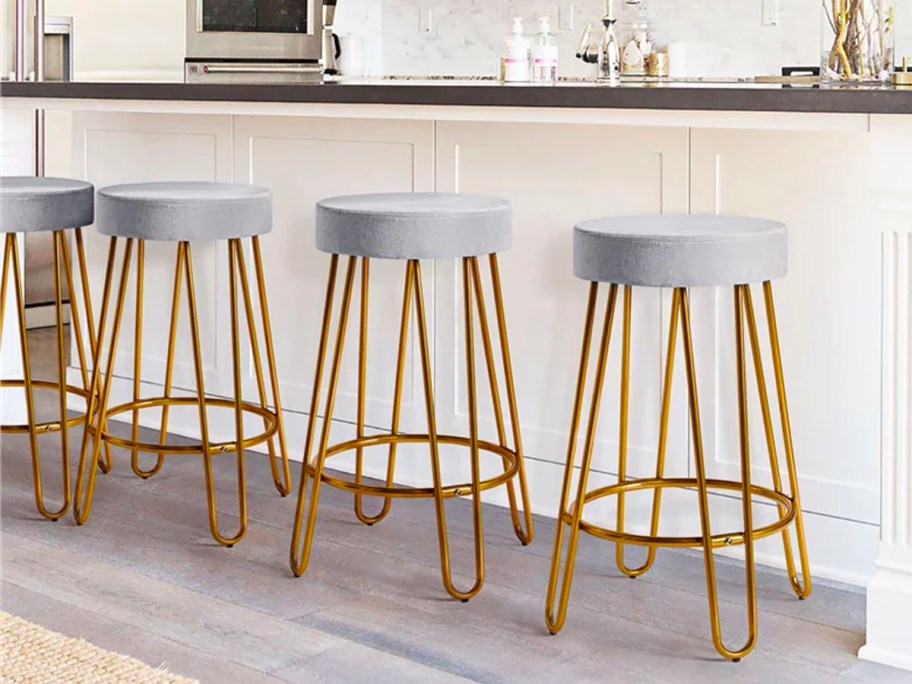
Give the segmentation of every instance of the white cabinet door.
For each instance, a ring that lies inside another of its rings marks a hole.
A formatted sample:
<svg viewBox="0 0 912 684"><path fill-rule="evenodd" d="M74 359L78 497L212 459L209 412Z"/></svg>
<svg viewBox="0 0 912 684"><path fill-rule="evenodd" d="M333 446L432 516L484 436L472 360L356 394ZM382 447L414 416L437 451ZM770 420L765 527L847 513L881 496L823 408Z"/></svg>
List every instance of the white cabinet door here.
<svg viewBox="0 0 912 684"><path fill-rule="evenodd" d="M5 109L0 112L0 175L32 175L34 167L34 110L11 110ZM11 379L22 379L22 365L15 292L10 274L2 324L5 332L0 350L0 377ZM0 418L3 424L20 424L25 422L24 394L21 390L8 388L0 391ZM20 235L18 240L20 264L24 264L24 241Z"/></svg>
<svg viewBox="0 0 912 684"><path fill-rule="evenodd" d="M93 183L98 188L113 184L156 181L231 181L231 119L226 116L179 116L115 113L79 112L73 116L73 175ZM227 248L223 243L194 243L192 250L206 388L207 392L224 394L231 391L230 330L226 300ZM144 380L161 384L164 378L176 250L176 243L150 243L146 244L142 353L142 376ZM134 258L118 348L116 376L133 378L136 252L134 244ZM86 248L96 320L99 314L109 239L92 230L87 231ZM174 385L178 388L195 389L187 310L185 279L181 304L182 308L175 365ZM118 279L124 240L120 239L116 271ZM175 415L175 424L182 424L182 415Z"/></svg>
<svg viewBox="0 0 912 684"><path fill-rule="evenodd" d="M433 189L433 122L416 121L374 121L311 118L239 117L235 119L235 178L271 188L274 195L274 232L261 240L284 409L302 413L309 411L329 266L331 257L316 250L314 239L315 203L325 197L356 193L429 191ZM405 267L405 262L373 260L370 266L366 424L388 429L391 412ZM337 420L350 422L356 420L361 267L358 263L339 389L334 415ZM423 399L420 389L420 364L415 352L413 328L404 388L402 430L423 427ZM338 317L348 258L341 256L336 284L334 322ZM433 262L424 265L428 311L433 321ZM293 444L299 443L305 419L298 417L288 422ZM324 378L324 399L331 358L329 353ZM333 461L334 468L345 463ZM317 413L323 414L323 401Z"/></svg>
<svg viewBox="0 0 912 684"><path fill-rule="evenodd" d="M440 122L437 140L437 190L495 195L511 200L514 210L514 247L500 256L505 304L524 441L535 509L553 517L565 458L589 285L572 276L572 232L575 222L599 217L641 213L687 213L688 203L688 136L685 128L665 128L565 125L456 123ZM670 293L640 288L633 298L629 468L630 475L654 474L665 341ZM437 391L442 429L459 434L467 431L461 268L456 263L440 261L437 272ZM620 305L617 311L595 454L593 484L616 479L617 465L621 322ZM484 364L477 363L482 436L496 441ZM672 443L683 444L687 433L683 401L678 401L670 432ZM684 472L686 451L679 448L669 451L668 474ZM597 317L599 335L608 286L602 286ZM631 497L631 520L639 515L637 497ZM489 283L487 259L481 263L483 280ZM463 458L461 474L468 474L468 458ZM590 391L596 353L590 360Z"/></svg>
<svg viewBox="0 0 912 684"><path fill-rule="evenodd" d="M790 269L788 277L773 284L804 509L822 516L871 525L878 524L878 466L880 438L880 361L881 231L869 190L871 137L865 133L833 132L724 130L694 130L692 134L692 211L756 216L783 221L789 226ZM739 474L737 406L732 295L730 288L695 292L693 305L707 457L711 475L731 478ZM750 427L753 477L760 484L769 484L769 466L752 368L749 364ZM772 381L762 289L753 289L768 382Z"/></svg>

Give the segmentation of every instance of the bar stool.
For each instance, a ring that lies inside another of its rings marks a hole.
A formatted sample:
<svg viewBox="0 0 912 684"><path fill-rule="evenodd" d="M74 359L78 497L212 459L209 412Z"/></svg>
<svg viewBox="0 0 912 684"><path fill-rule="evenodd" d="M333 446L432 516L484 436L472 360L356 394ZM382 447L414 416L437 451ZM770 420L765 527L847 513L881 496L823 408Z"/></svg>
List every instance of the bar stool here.
<svg viewBox="0 0 912 684"><path fill-rule="evenodd" d="M197 182L171 182L111 186L98 191L98 232L111 236L98 332L99 345L92 376L91 414L98 413L95 429L84 431L74 504L76 522L83 525L90 516L95 483L95 468L102 442L131 450L134 471L145 479L160 471L165 455L202 455L211 535L217 542L230 548L245 535L247 524L246 480L243 450L267 442L274 485L283 497L290 492L290 477L259 237L271 231L272 203L270 190L246 185ZM228 256L234 397L227 399L206 396L191 250L191 242L228 241ZM145 241L177 242L174 280L163 393L162 397L140 398ZM137 253L133 401L113 407L109 405L118 338L120 332L134 242ZM228 452L237 453L239 528L234 535L221 534L218 524L212 467L212 456ZM186 282L196 388L196 397L172 397L172 386L180 300L183 278ZM195 406L198 410L200 443L188 445L168 445L166 439L170 407ZM242 295L260 403L247 403L242 398L240 320L238 312L238 282ZM251 242L273 405L268 404L256 323L241 240L248 238ZM235 439L224 443L210 440L208 408L234 409ZM103 385L99 378L114 275L117 243L122 237L125 241ZM140 410L161 407L160 437L157 444L138 441ZM106 429L104 420L131 412L132 416L132 439L120 438ZM244 413L263 419L263 432L253 436L244 436ZM153 468L144 471L137 462L138 451L159 455Z"/></svg>
<svg viewBox="0 0 912 684"><path fill-rule="evenodd" d="M89 338L90 354L94 355L96 346L92 307L89 295L82 227L94 222L94 189L91 184L76 180L42 177L2 177L0 181L0 232L5 235L0 295L0 341L4 322L9 272L12 265L23 370L21 379L5 379L0 382L2 388L21 388L24 392L27 424L0 426L1 433L27 433L29 438L35 498L38 511L43 517L55 521L66 513L70 503L69 428L85 423L86 414L67 418L67 402L68 394L88 402L89 392L88 369L78 300L75 295L73 272L66 230L73 230L74 234ZM27 341L25 302L17 232L25 233L53 232L54 291L58 381L33 380ZM38 436L60 431L63 502L57 510L51 510L44 500ZM71 317L83 386L77 387L66 383L66 349L64 333L64 287L70 295ZM59 398L59 420L37 422L34 390L57 390ZM106 452L105 462L99 465L107 471L111 458Z"/></svg>
<svg viewBox="0 0 912 684"><path fill-rule="evenodd" d="M627 576L636 577L651 569L657 547L698 547L704 551L712 640L720 655L737 662L753 649L758 635L754 558L754 540L781 532L792 590L803 600L810 594L811 585L771 281L786 275L788 260L787 228L782 224L764 220L723 216L646 216L588 221L574 227L574 274L590 284L579 372L546 606L546 626L555 635L565 623L579 531L616 542L617 567ZM687 288L733 286L740 443L741 482L708 479L706 475ZM674 287L661 409L655 478L627 479L627 420L629 391L631 310L634 287ZM624 286L618 484L587 491L587 487L619 286ZM713 549L744 544L749 636L742 647L730 650L723 642L716 585ZM678 324L682 329L696 478L665 478L664 469ZM751 483L745 351L745 322L750 342L772 477L772 489ZM788 492L783 488L750 285L762 282L789 486ZM693 488L698 491L701 537L659 536L661 494L665 488ZM571 480L580 424L600 282L610 284L575 502L570 500ZM709 492L713 490L741 494L744 529L734 532L712 533L710 523ZM653 491L652 512L649 535L624 532L626 492ZM617 522L614 530L589 523L583 517L584 505L609 496L617 496ZM754 528L751 503L755 497L776 503L778 518L773 524ZM624 562L624 544L646 546L647 558L639 568L629 568ZM802 577L796 571L789 531L791 524L795 526ZM570 528L563 579L559 581L565 526Z"/></svg>
<svg viewBox="0 0 912 684"><path fill-rule="evenodd" d="M321 482L354 493L356 517L370 526L388 515L392 498L434 498L443 584L448 594L465 602L480 592L484 581L484 551L481 492L506 484L515 533L524 545L530 542L533 534L499 272L497 253L510 247L512 238L511 207L505 200L471 195L421 193L413 194L380 194L340 197L319 201L316 210L316 248L332 255L291 548L291 568L297 577L308 567L314 533ZM469 437L442 435L437 432L430 351L421 276L421 259L452 259L461 258L464 306ZM364 437L364 420L369 274L370 259L405 260L405 280L390 433ZM330 446L329 439L357 263L361 259L361 293L357 438ZM452 581L444 500L468 495L472 496L476 579L466 591L458 590ZM427 434L404 434L399 431L400 408L412 300L416 312L427 421ZM476 384L473 292L475 297L498 435L497 444L479 439ZM433 487L406 488L393 485L397 444L429 444ZM488 255L513 442L509 447L498 386L493 347L486 314L478 257ZM344 288L335 339L321 434L313 460L311 454L325 360L329 342L333 301L340 254L348 256ZM454 485L442 483L439 450L441 444L469 447L471 463L471 482ZM361 481L363 448L389 445L386 485L374 486ZM357 453L354 480L328 474L323 468L330 457L353 450ZM501 458L504 471L489 479L481 479L479 457L482 450ZM365 516L360 505L363 495L383 497L383 507L377 516ZM521 520L513 480L518 479L525 520ZM305 521L308 477L314 482Z"/></svg>

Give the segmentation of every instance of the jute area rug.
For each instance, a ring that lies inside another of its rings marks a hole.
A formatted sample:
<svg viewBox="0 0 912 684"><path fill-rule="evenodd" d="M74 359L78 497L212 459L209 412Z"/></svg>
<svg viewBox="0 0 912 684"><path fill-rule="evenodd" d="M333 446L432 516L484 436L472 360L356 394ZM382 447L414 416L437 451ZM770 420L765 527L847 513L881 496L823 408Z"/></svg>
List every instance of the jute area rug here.
<svg viewBox="0 0 912 684"><path fill-rule="evenodd" d="M9 684L200 684L194 680L171 674L162 669L155 669L133 658L103 650L83 640L70 638L6 613L0 612L0 683Z"/></svg>

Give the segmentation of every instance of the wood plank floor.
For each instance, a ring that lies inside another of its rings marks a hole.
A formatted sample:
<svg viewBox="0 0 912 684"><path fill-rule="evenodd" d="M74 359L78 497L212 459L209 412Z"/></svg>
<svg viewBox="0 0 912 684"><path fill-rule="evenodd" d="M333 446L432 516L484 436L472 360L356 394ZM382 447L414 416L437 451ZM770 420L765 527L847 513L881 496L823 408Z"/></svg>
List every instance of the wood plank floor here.
<svg viewBox="0 0 912 684"><path fill-rule="evenodd" d="M911 682L910 674L858 661L854 655L863 642L864 596L858 592L819 583L809 601L796 601L783 574L768 569L758 572L760 640L755 652L739 665L719 660L710 642L702 559L697 553L668 551L660 553L655 569L635 582L624 578L614 568L611 544L582 538L567 627L559 636L549 637L542 621L553 521L536 519L536 542L521 548L502 509L490 508L485 515L488 579L482 594L465 605L449 599L441 587L433 510L429 501L396 501L389 519L369 529L354 520L350 495L324 488L311 566L303 579L291 576L287 559L294 500L276 495L266 459L251 453L248 459L250 529L246 538L232 550L213 543L207 527L202 468L196 459L171 459L156 478L143 482L131 474L128 453L115 452L115 471L99 478L92 519L78 529L69 516L54 524L40 519L34 507L27 442L21 435L4 435L2 442L2 608L53 629L206 682L699 682L708 681L800 683ZM742 571L738 563L718 560L723 619L731 644L744 636ZM469 569L472 557L470 508L462 501L450 505L451 551L457 568ZM236 522L233 456L216 460L220 519L227 530ZM46 459L45 488L55 493L59 467ZM54 453L56 436L48 435L45 453ZM38 350L48 342L43 333L33 337ZM456 575L464 587L470 578Z"/></svg>

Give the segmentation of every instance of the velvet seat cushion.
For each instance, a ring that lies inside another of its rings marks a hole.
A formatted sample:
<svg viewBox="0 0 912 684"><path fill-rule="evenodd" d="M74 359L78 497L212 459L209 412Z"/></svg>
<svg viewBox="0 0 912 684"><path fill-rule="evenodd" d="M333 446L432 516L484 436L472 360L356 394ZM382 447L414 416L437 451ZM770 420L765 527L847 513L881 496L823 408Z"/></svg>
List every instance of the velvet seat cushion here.
<svg viewBox="0 0 912 684"><path fill-rule="evenodd" d="M91 225L94 220L94 187L89 183L76 180L49 177L5 176L0 179L0 233L50 231L75 228Z"/></svg>
<svg viewBox="0 0 912 684"><path fill-rule="evenodd" d="M674 216L649 215L600 219L579 223L574 230L574 272L577 277L589 281L636 286L663 287L722 286L762 282L786 276L788 268L788 236L785 224L768 220L733 216L699 215Z"/></svg>
<svg viewBox="0 0 912 684"><path fill-rule="evenodd" d="M361 257L389 259L436 259L486 255L510 249L512 241L512 211L509 202L497 198L467 194L431 193L391 193L344 196L326 199L319 202L316 209L316 247L323 252Z"/></svg>
<svg viewBox="0 0 912 684"><path fill-rule="evenodd" d="M207 241L250 237L270 232L272 227L272 195L268 189L251 185L207 182L160 182L108 186L97 192L97 228L100 233L111 236L156 241Z"/></svg>

